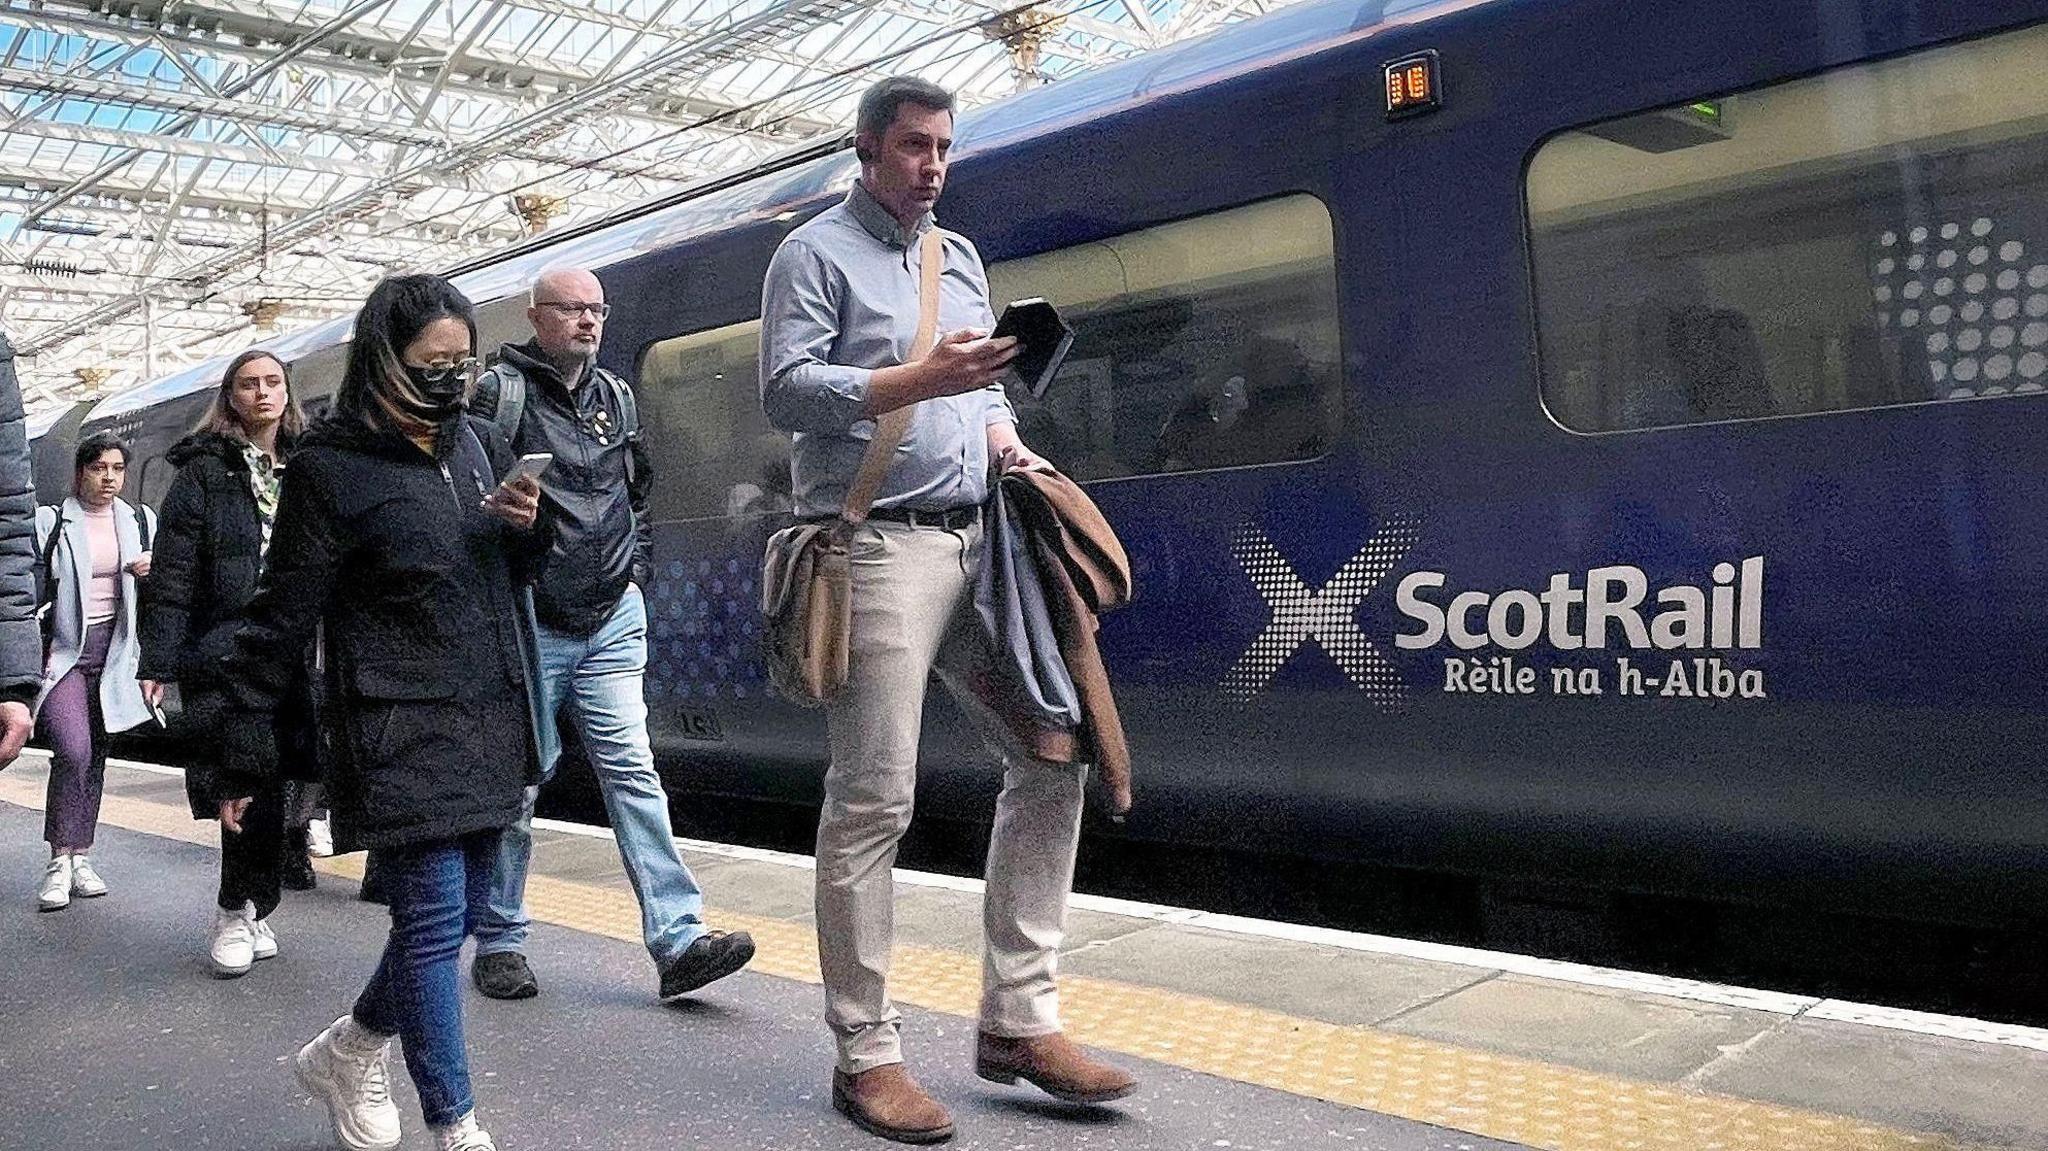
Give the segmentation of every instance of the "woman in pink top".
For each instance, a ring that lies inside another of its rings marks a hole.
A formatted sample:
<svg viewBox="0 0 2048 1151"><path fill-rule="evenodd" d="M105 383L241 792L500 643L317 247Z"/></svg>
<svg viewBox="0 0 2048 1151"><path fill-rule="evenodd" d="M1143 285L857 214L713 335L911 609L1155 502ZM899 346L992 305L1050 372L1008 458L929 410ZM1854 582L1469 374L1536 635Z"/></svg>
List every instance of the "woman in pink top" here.
<svg viewBox="0 0 2048 1151"><path fill-rule="evenodd" d="M154 515L120 500L129 452L117 435L102 430L83 439L75 456L74 495L58 507L38 508L36 526L48 646L37 717L52 753L44 831L52 852L38 895L38 909L50 912L67 906L71 898L104 895L108 889L90 862L103 787L106 734L135 727L151 718L156 700L147 698L136 674L139 651L136 628L137 582L149 572L148 540L155 530Z"/></svg>

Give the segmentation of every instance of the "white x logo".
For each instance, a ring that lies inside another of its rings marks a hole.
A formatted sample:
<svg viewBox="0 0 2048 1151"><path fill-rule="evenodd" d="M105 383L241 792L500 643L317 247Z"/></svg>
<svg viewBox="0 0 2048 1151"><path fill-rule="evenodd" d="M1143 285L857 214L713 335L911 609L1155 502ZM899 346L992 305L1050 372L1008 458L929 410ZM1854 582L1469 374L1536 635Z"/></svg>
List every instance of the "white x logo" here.
<svg viewBox="0 0 2048 1151"><path fill-rule="evenodd" d="M1223 686L1226 696L1244 703L1266 688L1279 669L1308 640L1314 639L1376 706L1387 709L1404 703L1407 692L1396 668L1358 626L1355 616L1361 604L1418 540L1421 524L1404 516L1389 520L1321 589L1311 590L1258 526L1241 527L1233 541L1233 552L1272 612L1267 626L1226 675Z"/></svg>

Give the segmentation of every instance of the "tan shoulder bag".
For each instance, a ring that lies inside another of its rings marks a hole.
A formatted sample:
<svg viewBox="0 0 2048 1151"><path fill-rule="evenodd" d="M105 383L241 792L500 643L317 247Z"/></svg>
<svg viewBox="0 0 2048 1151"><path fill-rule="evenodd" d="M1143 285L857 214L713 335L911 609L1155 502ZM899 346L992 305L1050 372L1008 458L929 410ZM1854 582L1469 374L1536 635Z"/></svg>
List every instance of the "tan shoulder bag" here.
<svg viewBox="0 0 2048 1151"><path fill-rule="evenodd" d="M911 404L886 412L875 421L874 433L848 490L840 518L824 523L800 523L776 533L767 543L761 579L762 608L767 620L766 643L770 681L780 693L797 702L815 706L829 701L847 682L850 657L850 546L853 530L865 521L917 406ZM936 224L925 232L921 245L920 317L907 362L915 362L928 353L936 340L943 245Z"/></svg>

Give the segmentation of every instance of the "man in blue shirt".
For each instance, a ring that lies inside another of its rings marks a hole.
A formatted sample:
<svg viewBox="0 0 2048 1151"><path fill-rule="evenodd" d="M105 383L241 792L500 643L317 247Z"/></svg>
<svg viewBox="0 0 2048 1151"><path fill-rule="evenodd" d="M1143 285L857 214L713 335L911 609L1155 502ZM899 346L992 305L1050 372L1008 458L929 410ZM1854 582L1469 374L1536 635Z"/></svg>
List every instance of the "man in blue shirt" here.
<svg viewBox="0 0 2048 1151"><path fill-rule="evenodd" d="M828 707L831 758L817 842L817 920L829 1024L838 1043L833 1104L866 1130L907 1143L937 1142L952 1135L952 1117L902 1069L900 1019L886 987L894 926L890 868L912 812L924 691L933 670L1002 747L1006 767L987 864L984 985L975 1070L998 1082L1028 1081L1067 1101L1099 1103L1127 1096L1136 1086L1129 1074L1093 1059L1060 1033L1055 977L1082 811L1082 768L1038 761L1010 745L960 685L987 664L971 601L982 554L981 512L992 458L1002 469L1049 467L1022 443L998 378L1016 351L1013 340L986 338L993 319L981 257L966 238L943 230L937 343L921 358L910 360L920 309L920 249L944 183L953 133L952 96L926 81L901 77L880 82L862 98L855 133L862 176L847 198L787 235L771 263L764 288L761 369L762 404L771 424L792 434L793 488L799 517L837 517L880 415L915 405L867 521L852 535L852 635L848 683Z"/></svg>

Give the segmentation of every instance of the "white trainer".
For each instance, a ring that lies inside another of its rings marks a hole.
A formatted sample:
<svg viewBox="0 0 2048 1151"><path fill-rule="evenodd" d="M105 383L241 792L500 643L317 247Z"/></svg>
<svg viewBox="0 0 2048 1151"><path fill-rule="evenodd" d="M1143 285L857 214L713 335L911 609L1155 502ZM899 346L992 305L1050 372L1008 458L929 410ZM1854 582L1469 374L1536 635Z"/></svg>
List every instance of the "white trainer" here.
<svg viewBox="0 0 2048 1151"><path fill-rule="evenodd" d="M252 954L254 960L259 961L275 958L278 953L278 945L276 937L267 919L261 920L254 919L253 904L245 904L245 914L251 919L253 933Z"/></svg>
<svg viewBox="0 0 2048 1151"><path fill-rule="evenodd" d="M300 1084L326 1106L338 1140L347 1151L392 1151L401 1144L401 1132L398 1109L390 1098L388 1080L389 1038L378 1036L357 1025L350 1016L343 1016L300 1050L294 1058L294 1072Z"/></svg>
<svg viewBox="0 0 2048 1151"><path fill-rule="evenodd" d="M470 1111L454 1124L444 1127L433 1128L437 1151L496 1151L496 1146L490 1135L477 1125L474 1111Z"/></svg>
<svg viewBox="0 0 2048 1151"><path fill-rule="evenodd" d="M216 909L208 954L216 978L235 978L247 973L254 962L255 930L245 910Z"/></svg>
<svg viewBox="0 0 2048 1151"><path fill-rule="evenodd" d="M72 895L82 898L94 898L106 895L108 891L108 886L91 865L89 857L84 854L76 854L71 857L72 861Z"/></svg>
<svg viewBox="0 0 2048 1151"><path fill-rule="evenodd" d="M331 857L334 853L333 842L330 825L327 819L321 818L308 821L307 828L308 854L313 857Z"/></svg>
<svg viewBox="0 0 2048 1151"><path fill-rule="evenodd" d="M44 912L54 911L67 907L70 901L73 886L72 857L68 855L58 855L49 860L38 893L37 902L38 910Z"/></svg>

